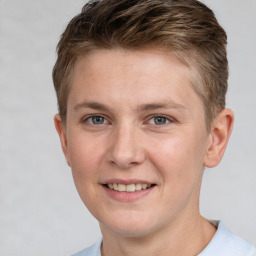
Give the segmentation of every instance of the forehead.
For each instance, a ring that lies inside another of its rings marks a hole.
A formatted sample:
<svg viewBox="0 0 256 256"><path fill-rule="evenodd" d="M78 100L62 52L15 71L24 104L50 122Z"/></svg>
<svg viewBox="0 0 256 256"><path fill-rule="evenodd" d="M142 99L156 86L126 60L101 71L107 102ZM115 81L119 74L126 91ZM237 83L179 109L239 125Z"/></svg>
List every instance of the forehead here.
<svg viewBox="0 0 256 256"><path fill-rule="evenodd" d="M186 104L195 99L201 101L195 94L192 85L191 80L193 73L190 68L179 60L174 54L158 49L148 49L136 51L134 50L115 49L113 50L97 50L80 59L76 64L74 68L71 84L71 88L69 100L70 103L81 102L85 99L89 101L95 101L95 99L104 103L114 103L119 104L124 100L128 105L145 104L156 101L173 102L181 105L180 103Z"/></svg>
<svg viewBox="0 0 256 256"><path fill-rule="evenodd" d="M75 65L74 70L79 72L83 69L83 73L87 71L95 71L100 72L102 67L109 70L115 68L115 71L121 71L122 68L124 72L125 71L136 71L138 76L141 73L146 73L148 70L151 75L162 70L163 72L167 71L170 72L172 68L178 70L187 76L190 73L191 69L187 63L187 60L179 55L179 59L174 52L166 50L159 48L148 48L136 50L131 50L120 48L115 48L113 49L97 49L90 52L84 56L79 58ZM113 65L108 65L111 63Z"/></svg>

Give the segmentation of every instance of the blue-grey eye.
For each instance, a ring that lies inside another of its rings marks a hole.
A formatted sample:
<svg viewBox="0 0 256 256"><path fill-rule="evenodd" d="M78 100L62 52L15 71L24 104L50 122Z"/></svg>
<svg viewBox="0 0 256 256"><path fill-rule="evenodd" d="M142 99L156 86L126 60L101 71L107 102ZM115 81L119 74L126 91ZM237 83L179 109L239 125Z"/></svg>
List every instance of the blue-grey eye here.
<svg viewBox="0 0 256 256"><path fill-rule="evenodd" d="M156 116L152 118L149 120L150 125L151 124L158 125L164 125L170 122L166 117L162 116Z"/></svg>
<svg viewBox="0 0 256 256"><path fill-rule="evenodd" d="M154 120L155 124L159 125L163 125L166 124L167 120L165 117L155 117Z"/></svg>
<svg viewBox="0 0 256 256"><path fill-rule="evenodd" d="M88 118L88 123L93 124L104 124L106 121L104 117L98 116L93 116Z"/></svg>

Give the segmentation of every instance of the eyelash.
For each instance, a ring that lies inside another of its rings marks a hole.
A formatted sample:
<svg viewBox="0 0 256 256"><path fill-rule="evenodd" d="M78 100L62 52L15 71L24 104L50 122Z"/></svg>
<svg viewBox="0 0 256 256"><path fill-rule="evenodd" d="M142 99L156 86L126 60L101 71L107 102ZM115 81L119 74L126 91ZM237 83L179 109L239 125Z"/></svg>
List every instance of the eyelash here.
<svg viewBox="0 0 256 256"><path fill-rule="evenodd" d="M168 117L164 115L158 114L154 114L156 115L150 116L150 117L147 122L148 122L153 119L155 119L154 121L157 119L155 118L160 118L164 119L167 123L157 125L156 123L152 124L154 126L162 127L167 125L175 121L169 117Z"/></svg>
<svg viewBox="0 0 256 256"><path fill-rule="evenodd" d="M174 120L169 117L160 114L156 114L149 117L146 122L150 124L152 126L159 127L159 128L167 125L174 122ZM99 115L95 114L97 115L92 115L85 117L82 119L82 123L88 123L88 125L95 126L102 125L106 125L107 123L105 122L108 122L106 117L102 116L103 115ZM150 120L155 119L154 121L155 123L156 118L161 118L165 120L167 122L163 124L158 124L154 123L154 124L149 123ZM98 123L100 124L93 123L93 118L101 118L103 119L103 123ZM91 119L91 122L88 121Z"/></svg>
<svg viewBox="0 0 256 256"><path fill-rule="evenodd" d="M83 124L84 123L88 123L90 125L101 125L105 123L99 124L97 124L93 123L93 120L90 124L89 121L91 119L96 118L100 118L104 119L104 123L107 119L103 116L101 115L90 115L92 116L88 116L82 119Z"/></svg>

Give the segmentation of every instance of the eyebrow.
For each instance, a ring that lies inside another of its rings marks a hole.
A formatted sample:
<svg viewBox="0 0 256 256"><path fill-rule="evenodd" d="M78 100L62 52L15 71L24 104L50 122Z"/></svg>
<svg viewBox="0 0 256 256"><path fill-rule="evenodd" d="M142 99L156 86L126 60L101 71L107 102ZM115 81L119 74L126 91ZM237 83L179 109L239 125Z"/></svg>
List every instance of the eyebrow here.
<svg viewBox="0 0 256 256"><path fill-rule="evenodd" d="M81 103L80 103L75 106L74 109L76 110L82 108L89 108L97 110L105 111L109 111L109 107L108 107L105 105L101 103L95 102L86 101Z"/></svg>
<svg viewBox="0 0 256 256"><path fill-rule="evenodd" d="M150 110L165 109L171 109L186 110L186 109L183 105L173 102L168 102L164 103L160 102L162 103L155 103L143 104L139 106L134 110L140 112L145 112ZM110 108L104 104L96 102L85 101L83 102L78 104L73 108L76 110L80 109L81 108L89 108L101 111L109 111L112 109Z"/></svg>
<svg viewBox="0 0 256 256"><path fill-rule="evenodd" d="M182 105L174 102L169 102L165 103L158 103L144 104L136 108L137 111L142 112L149 111L149 110L166 109L178 109L183 110L187 109Z"/></svg>

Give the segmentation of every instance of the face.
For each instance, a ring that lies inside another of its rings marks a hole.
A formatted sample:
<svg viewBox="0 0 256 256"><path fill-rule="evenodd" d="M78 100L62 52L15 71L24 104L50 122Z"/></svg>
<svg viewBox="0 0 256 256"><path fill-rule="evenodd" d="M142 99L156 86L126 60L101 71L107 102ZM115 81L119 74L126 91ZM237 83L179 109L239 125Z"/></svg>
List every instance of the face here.
<svg viewBox="0 0 256 256"><path fill-rule="evenodd" d="M128 51L120 50L98 50L77 63L74 69L70 94L68 100L68 107L66 125L63 131L62 142L63 148L67 161L71 167L76 187L82 200L89 210L99 221L102 229L123 236L141 236L153 233L172 226L178 221L186 223L199 214L198 207L199 192L206 153L210 142L210 136L207 132L202 101L192 88L191 81L191 72L189 68L177 60L174 55L163 52L159 50Z"/></svg>

